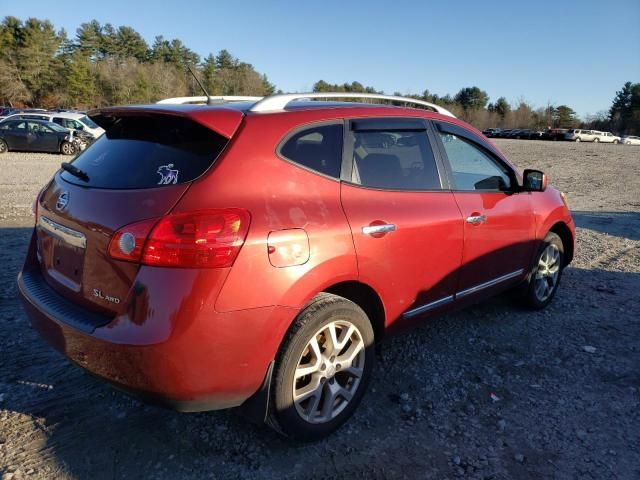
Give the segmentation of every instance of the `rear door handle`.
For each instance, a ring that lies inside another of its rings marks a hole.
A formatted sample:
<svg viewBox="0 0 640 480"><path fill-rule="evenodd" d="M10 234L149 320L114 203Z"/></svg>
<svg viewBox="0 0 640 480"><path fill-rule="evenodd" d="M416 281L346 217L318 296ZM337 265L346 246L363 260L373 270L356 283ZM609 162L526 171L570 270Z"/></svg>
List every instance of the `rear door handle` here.
<svg viewBox="0 0 640 480"><path fill-rule="evenodd" d="M487 218L486 215L472 215L468 217L467 216L466 222L472 224L480 224L485 222Z"/></svg>
<svg viewBox="0 0 640 480"><path fill-rule="evenodd" d="M362 227L363 234L370 235L376 235L385 234L396 230L396 224L381 224L379 225L371 225Z"/></svg>

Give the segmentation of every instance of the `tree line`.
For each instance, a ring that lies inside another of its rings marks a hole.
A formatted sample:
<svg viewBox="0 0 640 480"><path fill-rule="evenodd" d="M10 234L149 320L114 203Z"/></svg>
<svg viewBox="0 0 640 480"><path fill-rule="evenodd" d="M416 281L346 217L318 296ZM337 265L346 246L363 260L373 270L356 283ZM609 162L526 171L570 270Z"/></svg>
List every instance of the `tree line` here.
<svg viewBox="0 0 640 480"><path fill-rule="evenodd" d="M127 26L114 27L110 24L101 25L97 20L82 24L72 39L64 30L56 31L51 22L34 18L23 21L8 15L0 25L0 102L14 106L63 107L89 108L107 105L154 102L161 98L203 94L187 70L189 66L196 72L211 95L269 95L275 91L274 86L250 64L233 57L226 49L202 59L178 39L169 40L159 35L150 47L137 31Z"/></svg>
<svg viewBox="0 0 640 480"><path fill-rule="evenodd" d="M81 24L71 39L65 30L56 31L51 21L30 18L25 21L7 15L0 25L0 103L13 106L62 107L84 109L115 104L150 103L162 98L203 94L188 70L193 69L211 95L271 95L276 89L265 75L257 72L251 64L239 60L224 49L215 54L211 53L203 59L179 40L157 36L151 46L132 27L101 24L96 20ZM515 128L580 127L614 131L621 134L640 134L640 83L627 82L614 98L610 109L581 120L569 105L549 105L537 108L521 98L513 105L502 96L491 102L488 94L476 86L463 88L454 95L439 96L424 89L423 94L404 95L440 105L480 129L491 127ZM314 92L333 92L384 93L359 82L331 84L321 80L313 85Z"/></svg>

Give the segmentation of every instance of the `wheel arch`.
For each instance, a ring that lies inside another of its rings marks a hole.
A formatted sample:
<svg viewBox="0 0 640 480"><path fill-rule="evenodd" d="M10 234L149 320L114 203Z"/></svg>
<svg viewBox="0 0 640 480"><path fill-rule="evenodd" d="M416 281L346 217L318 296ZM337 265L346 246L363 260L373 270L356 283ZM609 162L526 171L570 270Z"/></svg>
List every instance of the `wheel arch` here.
<svg viewBox="0 0 640 480"><path fill-rule="evenodd" d="M558 235L563 242L564 252L564 266L568 265L572 261L574 254L574 241L573 234L568 226L564 222L560 221L552 226L549 231L554 233Z"/></svg>
<svg viewBox="0 0 640 480"><path fill-rule="evenodd" d="M347 299L353 302L361 308L366 313L372 324L376 341L377 343L384 337L385 329L385 311L383 302L378 293L370 285L357 281L345 281L334 284L322 290L323 292L330 293Z"/></svg>

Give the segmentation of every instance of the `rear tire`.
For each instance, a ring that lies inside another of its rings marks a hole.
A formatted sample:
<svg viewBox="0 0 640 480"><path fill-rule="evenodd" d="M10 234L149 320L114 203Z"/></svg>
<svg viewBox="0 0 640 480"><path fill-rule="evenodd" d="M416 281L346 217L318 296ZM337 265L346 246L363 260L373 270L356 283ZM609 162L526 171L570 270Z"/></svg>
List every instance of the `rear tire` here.
<svg viewBox="0 0 640 480"><path fill-rule="evenodd" d="M3 140L0 140L0 154L8 152L8 147L7 143Z"/></svg>
<svg viewBox="0 0 640 480"><path fill-rule="evenodd" d="M283 342L276 360L271 388L271 395L267 423L281 434L302 441L312 441L321 439L336 430L350 418L360 402L370 381L375 361L373 328L364 311L354 303L342 297L326 293L320 293L297 316Z"/></svg>
<svg viewBox="0 0 640 480"><path fill-rule="evenodd" d="M68 142L63 142L60 149L61 153L65 155L72 155L76 153L76 148L72 143Z"/></svg>
<svg viewBox="0 0 640 480"><path fill-rule="evenodd" d="M599 139L597 138L596 138L592 141L595 143L599 143Z"/></svg>
<svg viewBox="0 0 640 480"><path fill-rule="evenodd" d="M560 282L564 266L564 246L560 237L553 232L549 232L543 241L537 253L532 267L527 279L519 288L519 295L522 302L526 307L536 310L546 307L552 300L555 295Z"/></svg>

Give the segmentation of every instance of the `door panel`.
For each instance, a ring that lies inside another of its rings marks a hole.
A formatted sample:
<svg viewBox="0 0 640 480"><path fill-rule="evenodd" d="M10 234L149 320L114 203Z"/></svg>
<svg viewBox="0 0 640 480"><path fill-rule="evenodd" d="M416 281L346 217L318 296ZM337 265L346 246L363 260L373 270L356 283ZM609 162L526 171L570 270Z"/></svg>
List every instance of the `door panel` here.
<svg viewBox="0 0 640 480"><path fill-rule="evenodd" d="M358 260L359 280L372 286L381 296L386 309L387 324L393 323L404 313L453 295L456 287L461 259L463 226L459 210L451 193L446 191L436 192L409 192L373 190L343 183L341 189L342 204L350 224ZM391 231L363 233L379 225L395 226Z"/></svg>
<svg viewBox="0 0 640 480"><path fill-rule="evenodd" d="M464 237L463 262L456 297L461 298L472 293L487 294L483 289L495 284L503 284L521 278L530 262L534 249L535 227L529 193L517 193L517 179L513 169L497 156L493 147L462 127L437 122L439 144L446 160L454 196L464 220Z"/></svg>
<svg viewBox="0 0 640 480"><path fill-rule="evenodd" d="M452 192L443 189L444 174L432 147L433 140L427 132L427 123L420 119L389 118L383 119L368 118L349 121L349 133L345 140L345 161L343 165L341 193L342 204L350 224L358 262L359 279L372 286L381 296L385 307L387 325L399 326L410 324L412 319L421 317L425 314L441 310L452 302L458 279L463 243L463 228L461 215Z"/></svg>
<svg viewBox="0 0 640 480"><path fill-rule="evenodd" d="M512 194L501 192L455 192L454 195L464 219L464 237L463 264L457 291L462 292L484 283L523 269L528 266L533 252L535 230L530 203L530 195L526 193Z"/></svg>
<svg viewBox="0 0 640 480"><path fill-rule="evenodd" d="M50 152L54 152L58 151L58 136L55 132L49 131L42 131L37 133L37 137L38 148L42 151Z"/></svg>

